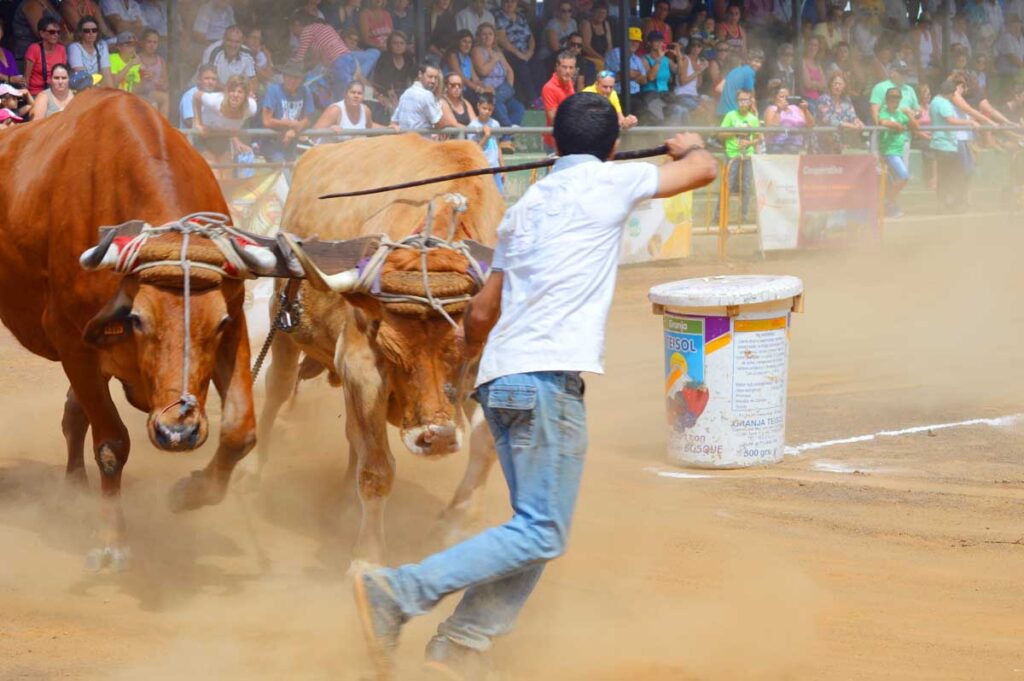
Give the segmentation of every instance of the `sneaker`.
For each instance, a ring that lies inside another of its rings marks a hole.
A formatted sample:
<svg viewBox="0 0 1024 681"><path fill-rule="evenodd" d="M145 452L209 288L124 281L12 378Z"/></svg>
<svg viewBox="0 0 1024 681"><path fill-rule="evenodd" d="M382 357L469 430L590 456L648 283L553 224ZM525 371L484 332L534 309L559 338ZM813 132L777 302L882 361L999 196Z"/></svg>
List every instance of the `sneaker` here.
<svg viewBox="0 0 1024 681"><path fill-rule="evenodd" d="M454 681L485 681L488 676L490 664L488 654L465 646L460 645L443 635L437 634L429 641L425 651L424 670L433 678Z"/></svg>
<svg viewBox="0 0 1024 681"><path fill-rule="evenodd" d="M392 675L394 653L397 646L401 626L408 620L401 611L390 587L384 579L369 572L359 572L354 577L354 591L356 606L373 663L380 678L388 678Z"/></svg>

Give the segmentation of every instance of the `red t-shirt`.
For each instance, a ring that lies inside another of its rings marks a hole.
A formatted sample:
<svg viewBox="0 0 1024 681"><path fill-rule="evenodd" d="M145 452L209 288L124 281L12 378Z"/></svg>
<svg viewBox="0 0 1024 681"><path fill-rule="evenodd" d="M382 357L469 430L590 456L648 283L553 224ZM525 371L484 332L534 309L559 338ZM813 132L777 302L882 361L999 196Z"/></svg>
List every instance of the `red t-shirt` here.
<svg viewBox="0 0 1024 681"><path fill-rule="evenodd" d="M554 124L554 113L563 101L575 93L574 85L571 80L567 83L563 83L558 77L556 72L547 83L542 87L542 99L546 115L548 127ZM555 142L552 134L545 134L543 138L544 143L551 147L555 147Z"/></svg>
<svg viewBox="0 0 1024 681"><path fill-rule="evenodd" d="M68 62L66 51L63 45L58 43L52 53L47 54L46 59L47 73L44 81L42 66L42 55L40 43L33 43L27 49L25 55L25 61L33 61L33 69L28 78L28 90L34 97L43 91L52 76L54 65Z"/></svg>

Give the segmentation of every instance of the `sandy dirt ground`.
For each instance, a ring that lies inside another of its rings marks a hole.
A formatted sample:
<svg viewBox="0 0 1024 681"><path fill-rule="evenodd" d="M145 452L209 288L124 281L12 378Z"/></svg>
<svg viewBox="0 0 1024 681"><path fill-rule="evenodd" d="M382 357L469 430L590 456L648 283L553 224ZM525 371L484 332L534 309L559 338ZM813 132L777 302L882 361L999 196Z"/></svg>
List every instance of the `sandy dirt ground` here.
<svg viewBox="0 0 1024 681"><path fill-rule="evenodd" d="M495 679L809 680L956 679L1024 680L1024 419L927 431L808 450L775 466L684 478L657 475L678 470L665 462L660 319L651 315L645 292L655 283L701 275L755 272L797 274L807 282L806 314L794 316L787 443L794 445L1024 411L1024 322L1021 223L1007 219L976 223L906 221L888 231L884 247L865 251L740 258L726 265L705 259L622 269L610 323L606 376L588 379L590 451L569 552L549 567L517 628L494 649ZM65 383L59 367L31 356L0 331L0 679L362 679L369 673L345 575L356 517L340 486L347 460L339 394L322 385L306 386L279 429L263 486L251 494L232 493L221 506L175 517L164 503L172 481L205 464L213 446L192 454L159 454L144 440L142 415L128 411L135 447L125 475L125 503L135 554L134 570L125 574L85 573L82 557L95 542L92 498L75 498L63 483L64 447L59 425ZM392 564L417 559L437 547L436 519L461 474L464 455L433 462L415 460L394 441L400 476L386 519ZM400 652L403 678L416 678L422 647L454 599L406 627ZM481 523L498 524L509 513L502 480L489 483ZM99 474L90 465L93 491Z"/></svg>

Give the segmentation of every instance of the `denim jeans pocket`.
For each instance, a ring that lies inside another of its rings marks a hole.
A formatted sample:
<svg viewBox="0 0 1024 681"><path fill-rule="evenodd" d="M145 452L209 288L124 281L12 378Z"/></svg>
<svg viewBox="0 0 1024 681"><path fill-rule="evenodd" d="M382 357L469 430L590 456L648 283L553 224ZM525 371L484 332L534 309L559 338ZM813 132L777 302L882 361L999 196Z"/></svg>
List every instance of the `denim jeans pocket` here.
<svg viewBox="0 0 1024 681"><path fill-rule="evenodd" d="M506 432L511 447L529 447L533 443L537 397L536 388L531 386L491 386L487 392L487 406L498 426Z"/></svg>

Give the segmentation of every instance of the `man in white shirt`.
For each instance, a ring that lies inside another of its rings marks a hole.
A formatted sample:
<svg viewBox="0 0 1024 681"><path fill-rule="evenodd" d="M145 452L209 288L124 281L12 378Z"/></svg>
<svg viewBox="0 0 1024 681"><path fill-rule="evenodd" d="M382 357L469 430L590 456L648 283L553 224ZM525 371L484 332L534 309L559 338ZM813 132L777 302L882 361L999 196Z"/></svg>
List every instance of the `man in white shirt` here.
<svg viewBox="0 0 1024 681"><path fill-rule="evenodd" d="M456 26L458 30L469 30L475 37L478 26L483 23L489 23L495 26L495 19L492 13L486 9L485 0L470 0L469 5L465 8L456 14Z"/></svg>
<svg viewBox="0 0 1024 681"><path fill-rule="evenodd" d="M239 26L231 26L225 31L223 40L219 48L209 49L204 55L203 61L212 65L217 69L218 78L221 83L226 83L231 76L238 75L246 79L250 85L251 91L255 91L256 84L256 73L255 62L249 51L243 44L243 32Z"/></svg>
<svg viewBox="0 0 1024 681"><path fill-rule="evenodd" d="M145 18L137 0L100 0L100 10L106 20L115 33L132 32L139 36L146 27Z"/></svg>
<svg viewBox="0 0 1024 681"><path fill-rule="evenodd" d="M459 126L453 117L445 113L436 94L441 78L440 66L436 59L428 56L420 67L417 80L402 93L397 106L391 117L391 127L403 130L439 129Z"/></svg>
<svg viewBox="0 0 1024 681"><path fill-rule="evenodd" d="M201 44L208 43L222 39L228 27L235 24L234 12L230 0L208 0L199 9L193 24L193 36L196 42Z"/></svg>
<svg viewBox="0 0 1024 681"><path fill-rule="evenodd" d="M367 641L381 677L388 673L402 623L429 610L446 595L467 589L454 614L443 623L427 648L427 664L453 678L485 678L488 650L494 637L509 631L547 563L565 550L584 460L587 440L581 372L603 373L604 331L614 290L623 226L636 204L646 199L671 196L710 184L718 168L697 134L678 135L666 142L673 161L664 165L606 163L618 147L619 119L607 99L595 93L578 93L563 101L554 120L554 138L560 158L546 177L529 188L520 201L507 211L498 232L490 277L463 314L467 360L482 352L476 395L493 435L509 489L514 514L511 520L415 564L357 574L353 588Z"/></svg>

